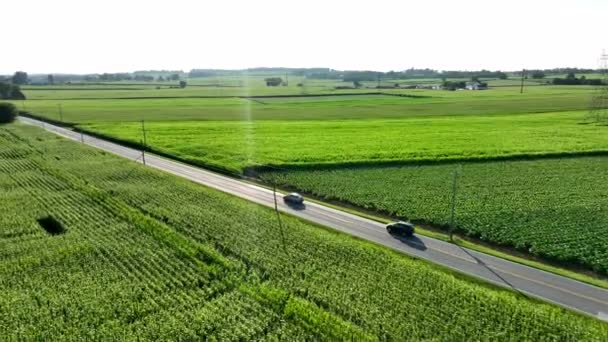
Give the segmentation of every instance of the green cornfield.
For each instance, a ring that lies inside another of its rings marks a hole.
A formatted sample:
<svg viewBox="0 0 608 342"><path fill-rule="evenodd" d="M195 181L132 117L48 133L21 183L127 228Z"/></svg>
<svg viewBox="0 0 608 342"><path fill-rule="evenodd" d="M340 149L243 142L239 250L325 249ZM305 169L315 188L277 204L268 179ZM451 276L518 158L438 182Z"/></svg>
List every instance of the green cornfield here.
<svg viewBox="0 0 608 342"><path fill-rule="evenodd" d="M608 326L603 322L509 292L482 284L446 270L286 216L283 217L284 236L282 240L274 211L230 196L43 132L37 128L15 124L0 128L0 281L0 336L7 340L222 340L302 341L307 340L527 340L550 341L576 340L603 341L608 339ZM51 234L40 226L39 220L51 217L63 226Z"/></svg>
<svg viewBox="0 0 608 342"><path fill-rule="evenodd" d="M487 242L513 247L521 251L567 265L582 266L604 274L608 272L608 213L604 209L608 201L605 195L608 191L608 156L570 158L416 166L348 168L328 168L324 170L294 170L269 172L262 175L263 179L287 187L296 188L325 199L347 202L372 211L381 212L444 228L449 225L454 170L459 172L455 209L455 225L460 232Z"/></svg>

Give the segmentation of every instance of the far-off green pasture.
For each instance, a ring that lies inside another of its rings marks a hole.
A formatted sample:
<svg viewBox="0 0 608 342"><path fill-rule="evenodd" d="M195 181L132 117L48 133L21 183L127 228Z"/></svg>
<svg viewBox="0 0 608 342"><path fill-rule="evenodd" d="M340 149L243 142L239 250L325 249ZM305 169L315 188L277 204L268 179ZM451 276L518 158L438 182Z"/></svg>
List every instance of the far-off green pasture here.
<svg viewBox="0 0 608 342"><path fill-rule="evenodd" d="M178 81L154 82L140 82L132 81L97 83L81 83L40 86L25 86L24 90L28 99L64 99L87 98L91 99L104 98L131 98L142 97L146 98L165 97L201 97L235 96L270 95L290 95L336 93L351 92L369 92L369 88L351 89L336 89L337 86L352 86L352 83L345 84L339 80L306 80L301 77L289 76L289 83L285 86L267 86L264 81L265 76L245 76L241 77L214 77L189 79L186 88L178 88Z"/></svg>
<svg viewBox="0 0 608 342"><path fill-rule="evenodd" d="M206 98L190 98L183 94L176 98L128 98L139 97L138 90L120 90L128 93L125 98L111 98L124 96L120 94L112 94L115 90L93 90L94 94L111 97L106 99L86 99L88 90L52 90L60 94L53 99L28 100L14 102L20 109L58 120L74 123L85 123L105 121L134 121L231 120L243 121L256 120L303 120L405 118L416 116L495 115L505 115L562 111L585 110L590 105L593 89L588 87L561 86L557 87L530 87L523 96L517 87L494 88L486 91L449 91L416 89L400 90L381 90L387 95L346 95L335 92L325 94L329 96L295 97L279 97L247 98L245 94L240 97ZM191 91L187 89L152 90L151 96L172 96L172 92ZM62 96L69 96L74 100L67 100ZM377 90L363 89L368 92Z"/></svg>
<svg viewBox="0 0 608 342"><path fill-rule="evenodd" d="M355 93L377 91L396 93L423 92L429 92L445 96L446 91L407 89L413 86L428 86L441 84L442 80L437 78L417 79L383 79L380 83L373 81L363 81L360 88L354 88L352 82L344 82L338 79L306 79L300 76L288 76L288 84L283 86L266 86L264 79L268 77L282 77L285 81L285 75L251 75L193 78L188 79L186 88L178 88L178 81L155 81L151 82L131 81L91 83L79 82L68 84L44 85L26 85L22 87L28 99L37 100L44 99L57 100L80 99L142 98L177 97L208 97L287 95ZM511 77L505 80L495 79L481 79L491 87L490 91L477 92L474 96L490 93L495 94L501 92L520 94L520 77ZM550 84L552 80L550 76L546 79L526 79L524 85L525 93L551 92L554 87ZM577 86L569 91L589 91L587 86ZM468 78L451 78L447 81L470 81ZM586 78L600 78L597 74L589 74ZM399 87L391 90L397 83ZM382 89L376 89L379 84Z"/></svg>

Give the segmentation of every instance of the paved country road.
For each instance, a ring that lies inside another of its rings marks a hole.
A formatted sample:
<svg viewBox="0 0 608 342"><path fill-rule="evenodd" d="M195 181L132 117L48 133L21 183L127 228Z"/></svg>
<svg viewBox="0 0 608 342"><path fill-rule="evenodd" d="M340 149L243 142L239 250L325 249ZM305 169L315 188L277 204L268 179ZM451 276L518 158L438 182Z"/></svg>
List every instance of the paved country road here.
<svg viewBox="0 0 608 342"><path fill-rule="evenodd" d="M446 242L422 236L415 236L410 239L397 239L387 233L384 224L315 203L305 203L305 207L296 209L289 207L279 200L278 205L279 210L315 223L379 244L406 254L438 264L468 275L511 289L525 296L535 297L603 320L608 322L608 290L475 251ZM146 165L265 206L274 207L274 197L272 191L240 180L221 175L147 153L145 154ZM115 154L123 157L141 162L141 151L126 147L107 141L29 118L21 117L22 122L42 127L51 132Z"/></svg>

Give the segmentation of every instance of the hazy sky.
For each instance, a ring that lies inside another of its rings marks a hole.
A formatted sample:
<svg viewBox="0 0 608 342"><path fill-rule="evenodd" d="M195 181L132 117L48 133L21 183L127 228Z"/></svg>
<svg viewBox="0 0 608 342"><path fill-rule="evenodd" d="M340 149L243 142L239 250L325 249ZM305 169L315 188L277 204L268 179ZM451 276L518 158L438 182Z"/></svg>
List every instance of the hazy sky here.
<svg viewBox="0 0 608 342"><path fill-rule="evenodd" d="M6 0L0 6L2 17L2 51L0 55L0 73L7 74L21 69L30 73L84 73L129 71L149 69L237 68L266 66L307 67L328 67L339 69L401 70L413 67L427 67L444 70L456 69L469 70L475 69L510 70L571 66L595 68L602 48L608 49L608 0L374 0L368 1L306 0L300 1L278 0L157 1L115 0Z"/></svg>

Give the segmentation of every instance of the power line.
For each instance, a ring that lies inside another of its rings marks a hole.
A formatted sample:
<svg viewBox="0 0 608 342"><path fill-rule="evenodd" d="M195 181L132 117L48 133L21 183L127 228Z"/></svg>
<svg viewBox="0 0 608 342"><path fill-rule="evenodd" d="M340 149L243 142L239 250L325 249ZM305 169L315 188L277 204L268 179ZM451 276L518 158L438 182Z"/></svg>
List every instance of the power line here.
<svg viewBox="0 0 608 342"><path fill-rule="evenodd" d="M449 230L449 238L451 242L453 239L454 222L455 216L455 209L457 193L457 185L459 174L459 167L457 167L453 172L452 192L451 205L450 223Z"/></svg>
<svg viewBox="0 0 608 342"><path fill-rule="evenodd" d="M145 154L145 150L147 145L146 138L146 132L144 122L144 120L141 120L142 129L143 135L142 156L142 160L144 165L146 165Z"/></svg>
<svg viewBox="0 0 608 342"><path fill-rule="evenodd" d="M597 123L605 121L608 121L608 55L604 49L599 59L599 65L601 76L601 84L597 86L592 97L590 109L586 119Z"/></svg>
<svg viewBox="0 0 608 342"><path fill-rule="evenodd" d="M281 239L283 250L286 254L288 254L286 246L284 233L281 219L279 210L278 209L278 205L276 189L276 182L277 181L273 180L273 190L274 204L274 208L276 213L280 231Z"/></svg>
<svg viewBox="0 0 608 342"><path fill-rule="evenodd" d="M58 105L58 109L59 113L60 121L63 122L63 116L62 105L60 102Z"/></svg>

